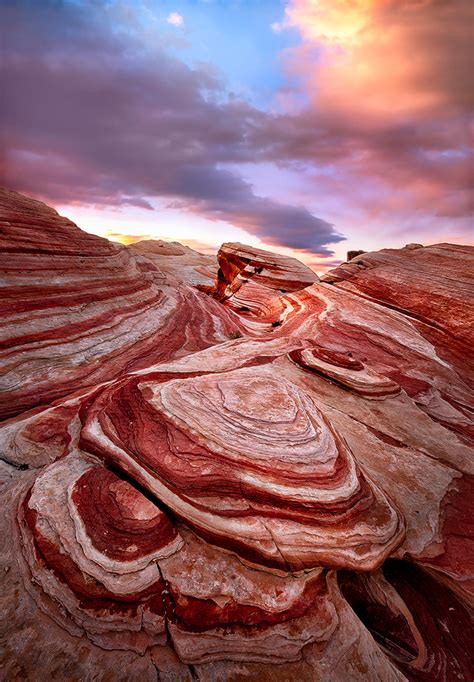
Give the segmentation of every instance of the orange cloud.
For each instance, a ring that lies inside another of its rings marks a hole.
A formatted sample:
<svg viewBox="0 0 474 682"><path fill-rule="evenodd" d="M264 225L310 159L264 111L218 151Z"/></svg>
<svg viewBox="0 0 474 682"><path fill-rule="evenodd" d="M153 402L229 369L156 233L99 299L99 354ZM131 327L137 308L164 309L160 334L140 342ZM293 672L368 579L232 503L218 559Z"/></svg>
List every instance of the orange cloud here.
<svg viewBox="0 0 474 682"><path fill-rule="evenodd" d="M311 39L341 42L346 42L355 38L360 31L365 27L376 4L376 0L296 0L291 3L286 12L289 23L298 26L306 39Z"/></svg>
<svg viewBox="0 0 474 682"><path fill-rule="evenodd" d="M469 67L472 57L471 46L474 4L465 0L453 0L449 2L438 0L292 0L286 11L286 22L298 28L304 40L318 45L320 52L316 63L306 64L306 76L310 94L321 110L329 109L343 112L350 108L355 116L367 116L372 124L379 118L387 119L402 116L424 116L430 113L464 110L472 100Z"/></svg>

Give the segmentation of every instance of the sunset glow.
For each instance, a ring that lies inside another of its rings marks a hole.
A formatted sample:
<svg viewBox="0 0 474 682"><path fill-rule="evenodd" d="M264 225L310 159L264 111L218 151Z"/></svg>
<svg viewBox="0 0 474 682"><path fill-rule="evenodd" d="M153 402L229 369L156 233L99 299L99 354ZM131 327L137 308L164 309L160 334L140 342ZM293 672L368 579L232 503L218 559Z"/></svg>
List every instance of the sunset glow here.
<svg viewBox="0 0 474 682"><path fill-rule="evenodd" d="M472 179L469 172L471 91L469 83L471 4L465 0L443 3L432 0L291 0L287 2L135 1L40 3L24 0L2 4L2 24L8 27L4 79L2 184L46 200L87 230L127 244L145 237L178 240L212 253L222 242L236 240L293 254L322 272L352 248L373 249L403 246L406 241L471 243Z"/></svg>

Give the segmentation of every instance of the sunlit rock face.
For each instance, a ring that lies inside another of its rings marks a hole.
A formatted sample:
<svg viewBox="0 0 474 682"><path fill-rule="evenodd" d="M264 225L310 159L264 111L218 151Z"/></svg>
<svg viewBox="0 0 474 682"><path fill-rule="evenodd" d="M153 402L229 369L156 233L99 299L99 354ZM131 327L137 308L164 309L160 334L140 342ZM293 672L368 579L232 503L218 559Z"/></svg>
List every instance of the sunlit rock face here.
<svg viewBox="0 0 474 682"><path fill-rule="evenodd" d="M239 313L248 323L249 329L265 330L280 325L285 307L282 298L283 293L300 291L319 279L310 268L293 258L236 243L224 243L218 253L219 268L212 295L226 306Z"/></svg>
<svg viewBox="0 0 474 682"><path fill-rule="evenodd" d="M438 244L426 247L419 244L408 244L402 249L388 249L373 253L364 253L324 275L321 281L334 282L337 286L388 306L432 327L443 330L456 339L474 341L472 321L474 314L474 299L472 291L472 247L452 244Z"/></svg>
<svg viewBox="0 0 474 682"><path fill-rule="evenodd" d="M455 278L451 247L436 246L437 276L448 311L443 324L436 303L429 318L427 282L434 282L419 263L419 278L405 281L417 293L412 302L404 289L403 263L432 247L414 247L381 254L364 254L342 267L346 270L360 259L377 265L357 269L356 284L334 275L323 283L290 262L285 276L283 258L275 272L264 274L275 255L258 253L259 265L244 261L252 250L225 244L218 260L229 263L228 285L246 268L263 268L221 301L197 291L123 247L110 245L109 256L125 259L134 278L146 265L147 285L165 297L144 315L138 300L129 324L152 318L156 345L121 364L121 337L109 336L104 373L86 380L87 354L75 369L70 355L51 355L49 383L23 369L24 383L7 390L18 415L0 424L1 537L7 539L2 548L2 622L6 623L5 679L224 680L370 681L471 679L469 610L474 604L472 401L469 350L462 300L468 305L466 260L473 250L463 249L461 273ZM382 293L390 270L397 271L401 306L371 292L379 271ZM64 323L63 311L49 307L48 328L64 334L70 354L75 338ZM21 205L66 224L52 210L17 195L8 195ZM20 343L16 362L39 361L34 347L41 340ZM261 312L265 301L278 301L279 325L273 327ZM48 254L48 271L59 272L63 257L59 242L55 254ZM255 312L241 311L232 301L245 289ZM94 269L108 268L108 290L113 289L113 268L96 255ZM97 342L95 323L87 317L89 343ZM7 245L15 253L18 233L12 227ZM92 310L96 304L90 279L84 279ZM72 226L76 241L97 240ZM38 256L32 277L37 279L44 254ZM79 308L70 305L69 318L74 325ZM1 331L14 333L7 315ZM66 385L71 367L79 373ZM14 301L23 301L16 282ZM106 249L108 243L98 239L96 249ZM161 305L170 305L168 314L159 314ZM449 286L456 303L449 309ZM250 281L264 275L267 283Z"/></svg>
<svg viewBox="0 0 474 682"><path fill-rule="evenodd" d="M34 406L44 404L82 387L115 377L121 373L187 352L197 350L223 339L237 326L231 314L193 289L164 274L150 261L120 245L86 233L42 203L3 189L0 193L0 262L2 285L0 355L3 371L0 399L0 417L8 417Z"/></svg>
<svg viewBox="0 0 474 682"><path fill-rule="evenodd" d="M130 246L132 251L145 257L156 265L158 269L189 285L206 291L213 287L217 275L218 265L216 256L202 254L195 250L178 242L170 242L162 240L142 240Z"/></svg>

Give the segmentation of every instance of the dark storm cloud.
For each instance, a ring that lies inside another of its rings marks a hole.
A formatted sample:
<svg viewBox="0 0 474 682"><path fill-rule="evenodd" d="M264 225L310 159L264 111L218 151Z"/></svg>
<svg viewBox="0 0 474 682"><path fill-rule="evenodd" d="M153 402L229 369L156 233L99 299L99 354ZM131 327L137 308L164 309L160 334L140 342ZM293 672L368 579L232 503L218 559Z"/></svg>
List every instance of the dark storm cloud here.
<svg viewBox="0 0 474 682"><path fill-rule="evenodd" d="M251 142L255 130L269 123L267 116L244 102L227 97L216 77L206 68L192 68L166 53L164 47L139 42L133 30L133 17L128 24L114 12L119 5L100 3L6 1L0 7L0 20L5 38L1 82L3 101L0 114L3 137L2 159L4 183L26 193L36 194L53 203L77 202L102 205L129 204L149 208L146 197L158 197L212 219L229 221L272 243L315 251L322 255L331 253L325 245L342 239L329 223L313 215L303 207L286 205L255 195L250 184L224 167L227 163L252 162L260 155Z"/></svg>

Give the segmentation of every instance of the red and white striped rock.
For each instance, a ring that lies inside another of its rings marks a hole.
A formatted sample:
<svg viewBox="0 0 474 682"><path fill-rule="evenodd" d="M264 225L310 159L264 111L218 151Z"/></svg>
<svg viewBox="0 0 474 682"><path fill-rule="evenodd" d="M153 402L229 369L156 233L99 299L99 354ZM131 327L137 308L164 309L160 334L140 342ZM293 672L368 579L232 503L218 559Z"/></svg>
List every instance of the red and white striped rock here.
<svg viewBox="0 0 474 682"><path fill-rule="evenodd" d="M4 414L22 413L0 425L0 473L5 511L0 520L2 537L8 538L0 557L5 567L5 620L9 625L6 664L8 677L70 677L72 668L84 679L102 678L155 680L157 674L171 680L252 679L344 680L470 679L467 607L474 602L474 535L469 520L474 514L472 371L469 364L469 267L473 250L445 245L360 255L319 281L301 265L236 245L224 245L214 299L190 287L192 268L175 277L171 261L165 277L149 259L84 234L45 206L6 192L11 219L3 222L6 252L33 272L13 274L4 256L9 304L39 306L22 316L11 307L2 327L3 339L21 339L5 351L10 386L3 393ZM53 238L49 247L41 233L50 220ZM88 255L82 275L80 266L75 248ZM97 321L106 308L118 323ZM54 306L66 294L71 295L67 306ZM229 341L230 332L241 332L244 337ZM70 666L59 667L60 655Z"/></svg>
<svg viewBox="0 0 474 682"><path fill-rule="evenodd" d="M200 349L227 338L239 326L232 314L197 291L168 277L142 256L134 256L128 248L84 232L73 223L42 203L0 188L0 267L2 292L0 342L0 360L3 370L0 392L0 418L7 418L37 405L45 404L85 386L90 386L130 370Z"/></svg>
<svg viewBox="0 0 474 682"><path fill-rule="evenodd" d="M179 528L185 544L176 554L159 562L167 582L163 594L168 631L174 638L147 648L146 655L139 655L150 641L151 613L145 604L141 604L142 624L148 631L133 630L132 608L120 608L118 600L114 602L115 618L106 618L105 601L93 604L83 601L75 623L61 605L65 601L73 611L75 602L68 600L69 588L37 556L32 534L24 524L24 507L21 503L31 484L31 472L15 472L12 477L0 464L0 495L4 504L20 501L20 511L12 519L7 515L0 518L1 533L16 550L16 556L0 554L3 591L5 610L10 633L4 671L8 678L17 674L20 664L24 675L47 677L50 670L59 670L64 677L73 663L74 674L84 679L106 674L123 681L137 677L146 681L156 679L156 671L172 680L232 679L239 671L256 678L270 674L311 682L315 675L336 670L336 679L346 679L356 657L388 680L402 679L339 594L332 574L325 575L319 569L299 576L268 573L247 568L231 555L211 547L184 528ZM191 667L179 660L173 649L180 650L184 658L192 655L196 663ZM44 578L48 592L55 595L53 600L41 587ZM156 640L159 620L155 612L154 630ZM205 623L221 623L205 632ZM89 628L87 637L83 635L84 625ZM18 545L18 534L25 545Z"/></svg>
<svg viewBox="0 0 474 682"><path fill-rule="evenodd" d="M160 569L171 595L173 608L169 624L169 631L174 647L183 661L196 664L216 660L241 660L273 663L298 660L304 647L314 643L324 646L337 627L338 618L328 589L326 572L320 569L296 575L290 574L279 575L249 568L232 554L218 550L187 531L182 530L185 544L181 551L167 559L160 561Z"/></svg>
<svg viewBox="0 0 474 682"><path fill-rule="evenodd" d="M318 373L360 394L366 398L382 399L388 396L398 394L401 390L397 383L373 371L358 360L354 360L351 353L345 354L316 345L311 347L292 351L288 354L289 358L299 366L309 371Z"/></svg>
<svg viewBox="0 0 474 682"><path fill-rule="evenodd" d="M159 270L189 285L206 291L212 288L217 275L218 265L216 256L202 254L189 247L176 242L170 242L162 240L142 240L129 246L132 251L145 257L156 265Z"/></svg>
<svg viewBox="0 0 474 682"><path fill-rule="evenodd" d="M322 281L335 283L339 287L390 307L429 325L447 332L456 338L474 343L472 320L474 316L474 296L472 278L472 247L453 244L437 244L426 247L418 244L408 244L402 249L386 249L373 253L364 253L324 275Z"/></svg>
<svg viewBox="0 0 474 682"><path fill-rule="evenodd" d="M235 557L212 547L183 528L183 536L172 524L166 515L126 481L82 456L71 455L47 467L38 478L20 506L20 534L24 557L36 587L33 592L37 602L56 622L73 634L85 631L92 640L105 648L131 649L140 653L149 647L166 643L165 622L174 647L185 663L200 663L219 659L238 660L244 653L246 660L260 662L297 660L306 644L327 641L337 625L337 615L329 597L325 573L321 568L300 576L272 574L247 568Z"/></svg>
<svg viewBox="0 0 474 682"><path fill-rule="evenodd" d="M23 553L36 588L34 592L38 603L59 624L75 635L85 631L91 639L104 648L129 649L143 653L147 647L166 642L163 598L164 585L156 561L177 551L182 544L181 538L165 515L129 484L83 457L71 455L46 468L38 478L20 506L20 528Z"/></svg>
<svg viewBox="0 0 474 682"><path fill-rule="evenodd" d="M251 563L289 570L299 570L320 565L370 569L378 565L403 539L403 523L380 489L368 482L359 470L347 446L309 397L289 381L274 378L273 368L261 367L180 379L165 376L142 376L100 392L80 415L85 424L81 437L81 447L130 474L198 533L214 544L230 549Z"/></svg>
<svg viewBox="0 0 474 682"><path fill-rule="evenodd" d="M251 277L254 282L275 290L284 289L289 292L298 291L318 281L317 275L309 268L294 258L237 243L225 243L220 248L218 254L219 271L215 294L218 298L222 288L222 298L226 298L236 284L235 280L239 276L241 281L247 277ZM228 292L224 291L227 287L231 288Z"/></svg>
<svg viewBox="0 0 474 682"><path fill-rule="evenodd" d="M260 330L279 325L285 308L282 296L285 292L299 291L319 280L317 276L310 268L293 258L236 243L224 243L218 253L219 269L214 287L211 292L214 297L242 316L248 330Z"/></svg>
<svg viewBox="0 0 474 682"><path fill-rule="evenodd" d="M78 415L78 411L80 407L80 398L76 397L65 401L59 405L44 409L37 408L0 424L0 450L3 460L16 466L38 468L64 456L77 446L81 425Z"/></svg>

